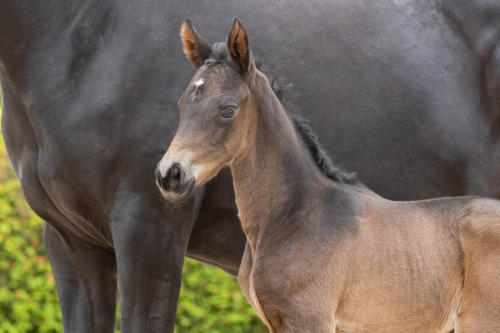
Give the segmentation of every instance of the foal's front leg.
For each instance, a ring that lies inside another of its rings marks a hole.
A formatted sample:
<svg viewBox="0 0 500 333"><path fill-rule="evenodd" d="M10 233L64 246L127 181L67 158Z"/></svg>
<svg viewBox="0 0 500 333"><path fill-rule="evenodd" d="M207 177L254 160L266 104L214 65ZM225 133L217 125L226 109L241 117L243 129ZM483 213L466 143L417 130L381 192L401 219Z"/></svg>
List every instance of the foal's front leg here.
<svg viewBox="0 0 500 333"><path fill-rule="evenodd" d="M243 293L260 318L268 328L270 333L336 333L335 324L330 321L324 322L319 318L314 319L319 315L316 313L306 313L309 308L304 311L304 319L297 318L297 315L292 318L288 318L285 316L278 316L273 312L274 315L267 316L264 310L258 300L255 290L254 282L251 277L255 270L254 260L249 242L247 242L242 259L238 276L238 282ZM261 297L266 295L265 291L261 290L259 294ZM287 298L287 295L279 293L278 299L282 297ZM278 309L278 311L282 311L286 313L286 309ZM320 318L329 318L327 315ZM283 301L283 304L288 303Z"/></svg>
<svg viewBox="0 0 500 333"><path fill-rule="evenodd" d="M326 322L315 321L310 319L305 318L302 320L295 318L293 320L293 324L291 324L285 317L279 324L274 331L277 333L343 333L343 331L336 329L336 325Z"/></svg>
<svg viewBox="0 0 500 333"><path fill-rule="evenodd" d="M265 316L261 309L257 301L251 285L251 277L253 265L253 260L252 251L248 241L245 246L245 249L238 274L238 281L240 288L247 300L250 304L259 317L268 328L270 333L276 332L271 325L268 320Z"/></svg>

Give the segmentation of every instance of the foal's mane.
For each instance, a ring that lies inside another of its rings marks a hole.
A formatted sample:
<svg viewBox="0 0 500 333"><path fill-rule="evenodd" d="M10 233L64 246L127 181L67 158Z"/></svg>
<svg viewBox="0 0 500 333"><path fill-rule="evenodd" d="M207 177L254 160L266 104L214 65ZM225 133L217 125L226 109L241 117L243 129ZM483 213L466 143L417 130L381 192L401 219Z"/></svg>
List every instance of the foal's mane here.
<svg viewBox="0 0 500 333"><path fill-rule="evenodd" d="M295 127L301 138L309 150L315 163L322 173L328 178L334 181L349 184L360 184L354 172L353 173L347 172L334 165L332 161L320 143L318 137L309 125L308 121L305 119L296 115L290 114L292 120ZM210 64L227 61L227 50L226 43L222 42L218 42L213 45L211 54L205 63ZM279 83L279 79L275 78L270 83L273 91L283 105L284 99L284 92L286 87L282 87ZM262 66L257 60L255 60L256 68L260 70Z"/></svg>
<svg viewBox="0 0 500 333"><path fill-rule="evenodd" d="M310 126L308 120L294 114L290 114L292 120L295 127L301 138L308 148L312 156L314 161L322 173L328 178L334 181L349 184L359 184L359 181L356 176L355 173L347 172L336 166L334 164L321 144L318 137ZM273 91L282 104L284 101L284 88L279 84L279 80L275 77L270 83ZM256 62L257 68L261 66Z"/></svg>
<svg viewBox="0 0 500 333"><path fill-rule="evenodd" d="M300 136L308 148L316 164L322 173L328 178L334 181L349 184L357 184L358 180L355 173L347 172L334 165L327 153L321 145L317 136L309 125L308 121L295 115L291 115L294 125Z"/></svg>

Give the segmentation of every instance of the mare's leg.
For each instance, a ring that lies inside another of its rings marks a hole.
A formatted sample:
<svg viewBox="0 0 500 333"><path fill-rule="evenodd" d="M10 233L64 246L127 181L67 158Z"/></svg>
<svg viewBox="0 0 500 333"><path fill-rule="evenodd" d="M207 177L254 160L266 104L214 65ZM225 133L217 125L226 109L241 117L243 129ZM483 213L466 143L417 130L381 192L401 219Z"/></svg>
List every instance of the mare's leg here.
<svg viewBox="0 0 500 333"><path fill-rule="evenodd" d="M116 268L114 255L97 248L82 243L70 236L65 237L71 246L71 250L61 238L61 235L49 224L45 222L44 227L44 241L54 276L59 299L62 312L64 331L73 333L82 332L114 332L116 300Z"/></svg>
<svg viewBox="0 0 500 333"><path fill-rule="evenodd" d="M201 191L192 194L191 198L184 203L174 204L165 201L158 192L154 191L154 197L144 198L135 193L120 193L121 202L116 203L111 214L111 228L116 254L121 313L121 329L123 333L134 332L173 332L178 298L181 282L182 267L191 230L198 212L202 195Z"/></svg>
<svg viewBox="0 0 500 333"><path fill-rule="evenodd" d="M246 238L242 230L240 222L237 216L237 210L234 195L232 179L228 168L224 168L219 175L205 185L205 193L198 217L190 237L187 253L188 256L215 266L234 276L238 274L239 269L245 247Z"/></svg>

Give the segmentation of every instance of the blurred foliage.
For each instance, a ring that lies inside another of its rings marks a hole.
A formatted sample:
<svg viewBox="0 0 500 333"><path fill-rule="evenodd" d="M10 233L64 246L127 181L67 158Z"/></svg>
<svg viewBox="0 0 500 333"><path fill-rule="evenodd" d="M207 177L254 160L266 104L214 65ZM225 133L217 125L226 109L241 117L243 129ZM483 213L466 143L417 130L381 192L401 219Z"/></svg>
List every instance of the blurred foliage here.
<svg viewBox="0 0 500 333"><path fill-rule="evenodd" d="M8 161L3 141L0 135L0 333L43 332L61 332L61 315L53 278L42 240L42 221L29 208L23 198L19 184ZM204 333L211 332L223 333L228 332L267 332L247 303L240 291L235 279L221 271L190 259L186 259L177 315L176 332ZM116 330L119 332L119 323Z"/></svg>
<svg viewBox="0 0 500 333"><path fill-rule="evenodd" d="M61 332L61 317L52 274L42 241L42 222L28 207L22 196L19 183L13 173L7 158L2 138L0 136L0 333L7 332Z"/></svg>
<svg viewBox="0 0 500 333"><path fill-rule="evenodd" d="M184 266L183 281L177 313L176 332L182 333L187 332L216 332L220 333L231 332L235 333L246 332L268 332L247 302L240 290L236 280L222 271L193 260L187 259Z"/></svg>

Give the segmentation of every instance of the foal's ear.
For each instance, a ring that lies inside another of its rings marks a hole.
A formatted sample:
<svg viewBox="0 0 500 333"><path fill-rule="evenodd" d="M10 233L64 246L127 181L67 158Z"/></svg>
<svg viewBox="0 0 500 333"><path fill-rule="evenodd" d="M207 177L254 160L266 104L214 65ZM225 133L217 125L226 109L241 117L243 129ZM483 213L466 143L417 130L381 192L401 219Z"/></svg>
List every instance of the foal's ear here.
<svg viewBox="0 0 500 333"><path fill-rule="evenodd" d="M193 64L195 68L201 67L206 59L210 56L211 52L211 47L209 43L199 35L192 25L191 21L187 18L181 27L180 34L183 46L184 52L186 56Z"/></svg>
<svg viewBox="0 0 500 333"><path fill-rule="evenodd" d="M228 37L227 44L228 51L232 59L238 64L241 71L243 73L247 72L249 68L251 60L250 57L250 52L247 34L246 33L238 18L235 18L230 32Z"/></svg>

